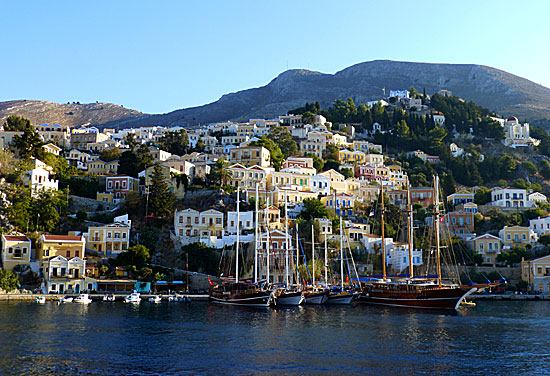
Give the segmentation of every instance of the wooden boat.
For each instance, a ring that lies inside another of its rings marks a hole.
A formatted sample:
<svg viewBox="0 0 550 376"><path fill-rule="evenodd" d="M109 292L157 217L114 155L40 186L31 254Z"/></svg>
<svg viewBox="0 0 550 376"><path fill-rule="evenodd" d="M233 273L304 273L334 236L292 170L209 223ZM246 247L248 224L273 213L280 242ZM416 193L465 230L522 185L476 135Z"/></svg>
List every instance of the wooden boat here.
<svg viewBox="0 0 550 376"><path fill-rule="evenodd" d="M380 190L381 198L381 242L383 274L382 279L374 279L364 284L362 292L357 301L367 303L400 307L451 310L456 310L467 296L479 290L496 284L482 284L467 286L462 286L456 283L443 281L441 269L440 241L439 226L441 216L439 206L438 177L434 177L433 192L434 202L433 217L437 274L436 278L426 279L418 279L413 277L412 244L412 212L410 202L410 193L407 186L407 203L409 235L409 277L393 279L386 277L386 259L384 235L384 213L383 184Z"/></svg>
<svg viewBox="0 0 550 376"><path fill-rule="evenodd" d="M478 288L465 288L458 285L446 284L439 284L427 281L422 283L411 281L378 281L367 284L357 300L359 302L391 306L413 308L419 308L452 310L457 309L464 299L469 295L475 292Z"/></svg>
<svg viewBox="0 0 550 376"><path fill-rule="evenodd" d="M239 257L240 235L240 230L239 226L240 222L240 197L239 188L237 188L237 216L236 220L237 226L237 235L235 251L235 280L227 280L219 284L214 285L209 278L210 286L209 300L214 303L228 305L255 307L268 307L273 304L273 291L266 288L267 284L264 280L254 284L251 279L243 280L239 281Z"/></svg>
<svg viewBox="0 0 550 376"><path fill-rule="evenodd" d="M211 285L209 299L211 302L219 304L230 305L254 307L268 307L273 304L273 292L262 288L260 284L255 284L248 281L243 281L239 282L227 282L215 285Z"/></svg>

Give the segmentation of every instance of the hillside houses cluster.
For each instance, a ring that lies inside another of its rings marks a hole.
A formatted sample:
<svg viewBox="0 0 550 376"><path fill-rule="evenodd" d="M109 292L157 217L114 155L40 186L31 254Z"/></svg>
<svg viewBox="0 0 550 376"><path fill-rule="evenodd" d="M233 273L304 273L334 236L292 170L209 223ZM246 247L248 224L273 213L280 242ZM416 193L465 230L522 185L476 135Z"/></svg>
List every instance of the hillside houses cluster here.
<svg viewBox="0 0 550 376"><path fill-rule="evenodd" d="M225 183L237 189L243 201L249 202L253 199L267 204L257 213L250 211L242 212L222 211L217 208L180 208L174 212L172 237L182 246L200 242L217 249L233 246L237 241L246 244L255 244L265 258L269 246L273 263L282 262L282 252L296 250L296 244L292 241L294 229L286 230L285 215L280 211L287 205L289 219L295 218L304 207L304 199L317 199L332 213L344 220L344 233L351 248L374 254L383 240L372 232L364 214L356 210L377 200L381 184L391 203L402 209L406 207L408 178L403 168L384 155L383 146L355 135L352 125L344 132L331 131L331 124L321 115L315 115L312 124L304 123L301 115L284 115L274 119L251 119L246 122L219 122L192 129L154 126L119 130L87 126L72 129L68 126L43 124L35 128L46 144L44 148L47 152L65 157L70 164L89 175L102 177L105 185L95 198L102 202L117 202L125 200L131 195L146 195L152 183L154 169L157 164L176 198L184 198L186 187L180 178L183 174L189 183L207 177L220 157L229 163ZM22 234L2 236L2 265L9 270L24 264L34 268L44 276L43 290L47 292L94 290L94 278L86 273L86 251L108 257L115 257L129 248L131 223L125 216L103 226L91 227L83 234L43 235L35 246ZM475 187L462 189L448 196L447 201L454 209L442 218L441 232L462 239L481 257L484 264L496 265L498 255L515 247L537 247L542 235L550 234L550 217L532 219L529 226L505 226L496 233L475 234L474 218L482 209L474 203ZM147 147L155 164L142 171L135 177L119 174L119 161L102 161L99 154L113 148L128 149L127 140L130 133L137 143ZM485 206L518 211L535 207L538 202L546 202L546 197L540 193L509 187L497 187L491 191L491 201ZM299 153L286 158L278 171L274 166L269 149L252 144L275 127L284 127L296 140ZM58 183L52 175L52 168L42 161L34 159L23 180L34 195L43 190L58 190ZM530 137L528 124L521 124L516 118L496 119L505 129L504 145L512 147L536 146L539 141ZM176 155L161 149L159 142L167 132L187 131L189 148L201 146L200 150L183 155ZM400 272L409 264L408 245L386 237L387 263ZM413 206L428 209L434 204L433 189L426 187L411 187L410 193ZM316 170L313 155L324 159L328 149L338 150L334 153L341 169ZM429 111L419 99L412 98L407 90L389 93L407 108L415 107L419 111ZM327 219L317 218L322 239L339 240L340 234ZM440 164L439 157L426 154L423 150L404 151L406 158L418 158L426 163ZM0 130L0 147L13 148L13 138L21 133ZM453 143L450 147L453 157L465 156L465 150ZM422 249L413 249L414 265L422 264ZM445 116L432 110L430 114L438 125L444 124ZM372 132L384 132L376 122Z"/></svg>

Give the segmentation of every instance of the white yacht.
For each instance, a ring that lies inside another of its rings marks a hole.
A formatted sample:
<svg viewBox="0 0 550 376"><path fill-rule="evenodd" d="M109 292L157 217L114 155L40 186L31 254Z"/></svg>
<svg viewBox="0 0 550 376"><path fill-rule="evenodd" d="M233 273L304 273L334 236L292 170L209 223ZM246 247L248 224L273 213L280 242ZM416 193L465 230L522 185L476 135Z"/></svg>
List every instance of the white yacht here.
<svg viewBox="0 0 550 376"><path fill-rule="evenodd" d="M140 293L139 293L135 291L130 294L130 295L125 297L124 300L125 303L139 303L141 300Z"/></svg>
<svg viewBox="0 0 550 376"><path fill-rule="evenodd" d="M35 302L36 303L42 304L46 303L46 299L45 296L38 296L40 297L36 297Z"/></svg>
<svg viewBox="0 0 550 376"><path fill-rule="evenodd" d="M69 297L65 296L67 297L63 297L59 299L59 303L69 303L73 302L74 298L73 297Z"/></svg>
<svg viewBox="0 0 550 376"><path fill-rule="evenodd" d="M73 300L75 303L88 304L92 302L92 300L89 296L88 294L80 294L78 297Z"/></svg>

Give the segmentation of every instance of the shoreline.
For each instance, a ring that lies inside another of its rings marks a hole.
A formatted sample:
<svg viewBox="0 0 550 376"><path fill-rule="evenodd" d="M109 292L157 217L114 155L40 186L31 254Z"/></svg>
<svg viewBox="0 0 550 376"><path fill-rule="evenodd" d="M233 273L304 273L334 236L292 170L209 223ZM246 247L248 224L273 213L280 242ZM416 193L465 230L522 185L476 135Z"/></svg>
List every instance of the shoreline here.
<svg viewBox="0 0 550 376"><path fill-rule="evenodd" d="M29 301L33 302L38 297L45 297L47 301L52 301L57 302L61 298L66 296L69 297L75 297L80 294L4 294L0 294L0 302L7 301L5 302L16 301ZM178 294L179 297L186 297L191 299L191 301L208 301L208 294ZM158 295L164 300L167 300L171 296L176 296L173 294L140 294L142 300L146 300L151 297ZM106 294L88 294L93 301L101 301ZM130 294L129 292L122 294L108 294L110 295L114 295L116 301L121 301Z"/></svg>

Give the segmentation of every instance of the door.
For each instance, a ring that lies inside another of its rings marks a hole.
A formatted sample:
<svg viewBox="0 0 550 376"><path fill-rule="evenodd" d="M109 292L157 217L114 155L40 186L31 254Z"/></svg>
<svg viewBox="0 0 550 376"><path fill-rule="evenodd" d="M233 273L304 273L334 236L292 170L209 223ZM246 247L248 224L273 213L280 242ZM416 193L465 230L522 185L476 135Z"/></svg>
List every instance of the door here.
<svg viewBox="0 0 550 376"><path fill-rule="evenodd" d="M75 293L79 294L80 292L80 284L76 284L75 287Z"/></svg>
<svg viewBox="0 0 550 376"><path fill-rule="evenodd" d="M59 286L59 293L62 294L64 293L64 286L65 285L61 284Z"/></svg>

